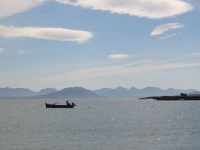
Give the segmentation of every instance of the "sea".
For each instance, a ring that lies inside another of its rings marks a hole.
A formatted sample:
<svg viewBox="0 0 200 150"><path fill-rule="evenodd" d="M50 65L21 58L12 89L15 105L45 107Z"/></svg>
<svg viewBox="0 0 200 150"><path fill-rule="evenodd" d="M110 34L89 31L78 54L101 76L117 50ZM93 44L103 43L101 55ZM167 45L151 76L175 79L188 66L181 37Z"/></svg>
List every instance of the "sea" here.
<svg viewBox="0 0 200 150"><path fill-rule="evenodd" d="M149 100L127 99L74 99L73 102L78 106L73 109L59 109L45 108L45 103L50 103L59 102L59 104L65 104L66 99L42 100L0 100L0 150L200 150L200 101L161 101Z"/></svg>

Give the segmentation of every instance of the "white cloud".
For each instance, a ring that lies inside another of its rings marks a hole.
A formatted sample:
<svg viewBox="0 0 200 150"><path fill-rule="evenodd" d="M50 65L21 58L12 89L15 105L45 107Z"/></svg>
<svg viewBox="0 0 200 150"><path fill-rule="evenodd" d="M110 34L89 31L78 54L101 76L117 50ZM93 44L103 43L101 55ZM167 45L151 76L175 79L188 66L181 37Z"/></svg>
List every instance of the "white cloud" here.
<svg viewBox="0 0 200 150"><path fill-rule="evenodd" d="M7 38L25 37L36 38L52 40L63 41L67 41L78 42L80 43L85 42L90 39L93 35L92 33L86 31L78 30L73 30L62 28L48 28L30 27L20 27L6 26L0 25L0 36Z"/></svg>
<svg viewBox="0 0 200 150"><path fill-rule="evenodd" d="M168 24L164 24L156 27L151 33L152 36L159 35L161 35L166 32L173 29L183 28L185 26L178 23L166 23Z"/></svg>
<svg viewBox="0 0 200 150"><path fill-rule="evenodd" d="M24 11L26 11L39 5L44 1L46 0L0 0L0 19L4 18L20 13Z"/></svg>
<svg viewBox="0 0 200 150"><path fill-rule="evenodd" d="M0 53L1 53L5 50L3 48L0 48Z"/></svg>
<svg viewBox="0 0 200 150"><path fill-rule="evenodd" d="M75 0L77 1L69 0L55 0L58 2L65 4L76 6L80 6L86 8L94 9L99 10L108 11L112 13L124 14L128 14L133 16L144 17L154 19L176 16L189 11L193 9L192 5L181 0L123 0Z"/></svg>
<svg viewBox="0 0 200 150"><path fill-rule="evenodd" d="M130 56L126 54L113 54L111 55L107 58L116 59L124 59Z"/></svg>

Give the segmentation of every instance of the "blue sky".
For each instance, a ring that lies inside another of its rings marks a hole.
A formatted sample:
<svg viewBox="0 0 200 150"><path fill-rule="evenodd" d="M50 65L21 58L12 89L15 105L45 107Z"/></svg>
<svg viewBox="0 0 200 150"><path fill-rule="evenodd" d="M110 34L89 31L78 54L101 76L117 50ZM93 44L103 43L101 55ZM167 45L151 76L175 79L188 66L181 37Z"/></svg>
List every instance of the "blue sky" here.
<svg viewBox="0 0 200 150"><path fill-rule="evenodd" d="M33 90L39 90L43 88L52 87L59 89L67 87L80 86L90 89L99 89L104 87L113 88L120 86L128 88L133 86L137 88L143 88L147 86L155 86L163 89L172 88L190 89L191 88L200 90L200 23L200 4L199 0L158 0L154 1L150 0L100 0L98 1L88 0L13 0L13 1L1 0L0 3L0 87L20 87L29 88Z"/></svg>

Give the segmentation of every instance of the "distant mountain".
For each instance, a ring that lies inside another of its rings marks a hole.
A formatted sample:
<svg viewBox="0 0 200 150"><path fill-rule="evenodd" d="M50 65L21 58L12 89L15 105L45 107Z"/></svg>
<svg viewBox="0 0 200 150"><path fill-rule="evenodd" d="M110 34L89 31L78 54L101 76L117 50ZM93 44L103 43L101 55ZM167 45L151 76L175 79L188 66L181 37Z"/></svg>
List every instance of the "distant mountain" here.
<svg viewBox="0 0 200 150"><path fill-rule="evenodd" d="M111 98L123 97L123 93L117 90L117 89L104 88L99 90L94 90L95 93L104 97Z"/></svg>
<svg viewBox="0 0 200 150"><path fill-rule="evenodd" d="M191 95L200 95L200 91L197 91L189 93Z"/></svg>
<svg viewBox="0 0 200 150"><path fill-rule="evenodd" d="M100 98L102 97L90 90L85 89L81 87L68 87L70 88L66 88L60 91L54 92L53 93L39 96L34 97L36 98L40 98L55 99L63 99L67 98L71 99L78 98Z"/></svg>
<svg viewBox="0 0 200 150"><path fill-rule="evenodd" d="M40 95L49 94L53 92L56 92L57 90L52 88L42 89L41 91L37 92L33 91L29 89L23 88L11 88L7 87L5 88L0 88L0 98L13 98L24 97L28 97Z"/></svg>
<svg viewBox="0 0 200 150"><path fill-rule="evenodd" d="M8 87L4 88L0 88L0 98L9 97L20 97L33 96L37 94L37 92L32 91L28 89L22 88L11 88Z"/></svg>
<svg viewBox="0 0 200 150"><path fill-rule="evenodd" d="M196 90L192 89L187 90L175 89L171 88L166 90L161 89L157 87L147 87L142 89L138 89L134 87L133 87L129 89L125 88L119 87L114 89L106 88L105 88L93 91L95 92L95 93L100 95L101 96L111 98L136 98L140 97L155 96L160 96L167 95L165 96L179 95L181 93L189 93L196 92Z"/></svg>
<svg viewBox="0 0 200 150"><path fill-rule="evenodd" d="M169 88L169 89L164 90L157 87L147 87L142 89L138 89L134 87L129 88L129 89L122 87L118 87L114 89L109 88L105 88L97 90L91 90L85 89L81 87L71 87L58 91L57 90L53 88L49 88L43 89L38 92L23 88L11 88L5 87L7 88L0 88L0 98L36 98L43 99L41 98L52 99L59 99L57 98L63 99L67 98L71 99L78 98L137 98L153 96L170 96L179 95L180 93L195 94L200 94L200 91L199 91L192 89L186 90Z"/></svg>
<svg viewBox="0 0 200 150"><path fill-rule="evenodd" d="M54 88L45 88L47 89L43 89L38 92L37 95L44 95L49 94L55 92L56 92L58 91Z"/></svg>

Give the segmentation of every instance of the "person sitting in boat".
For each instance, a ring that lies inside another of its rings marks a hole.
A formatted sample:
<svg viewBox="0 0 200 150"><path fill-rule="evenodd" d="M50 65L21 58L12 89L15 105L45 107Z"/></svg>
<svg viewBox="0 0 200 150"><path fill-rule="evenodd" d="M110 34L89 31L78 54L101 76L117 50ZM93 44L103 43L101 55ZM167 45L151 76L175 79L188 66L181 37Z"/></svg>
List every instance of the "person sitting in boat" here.
<svg viewBox="0 0 200 150"><path fill-rule="evenodd" d="M72 105L75 106L77 105L72 102Z"/></svg>
<svg viewBox="0 0 200 150"><path fill-rule="evenodd" d="M66 103L67 106L71 105L67 100Z"/></svg>

